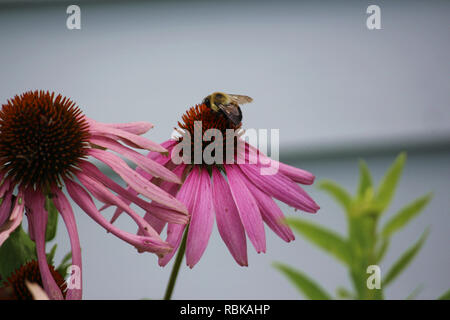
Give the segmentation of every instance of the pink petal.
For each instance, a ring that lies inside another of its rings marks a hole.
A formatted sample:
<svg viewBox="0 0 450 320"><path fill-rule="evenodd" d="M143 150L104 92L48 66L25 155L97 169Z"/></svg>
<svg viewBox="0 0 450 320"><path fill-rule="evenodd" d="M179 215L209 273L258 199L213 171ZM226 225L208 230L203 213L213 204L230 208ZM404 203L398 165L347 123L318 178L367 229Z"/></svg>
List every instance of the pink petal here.
<svg viewBox="0 0 450 320"><path fill-rule="evenodd" d="M149 213L161 220L175 224L180 224L184 225L188 223L189 219L189 215L181 216L180 216L179 212L173 210L165 207L162 205L157 204L152 202L148 208L147 209L146 213Z"/></svg>
<svg viewBox="0 0 450 320"><path fill-rule="evenodd" d="M99 135L109 137L116 137L124 142L124 143L133 147L137 147L139 148L157 152L165 153L168 151L158 144L141 136L130 133L126 131L108 126L98 123L90 123L90 131L92 135Z"/></svg>
<svg viewBox="0 0 450 320"><path fill-rule="evenodd" d="M91 143L104 147L120 154L129 159L135 163L143 170L150 174L154 177L180 184L181 180L171 171L162 165L152 160L133 150L126 147L112 139L104 137L97 136L93 136L89 139ZM165 156L167 162L171 159L167 156Z"/></svg>
<svg viewBox="0 0 450 320"><path fill-rule="evenodd" d="M314 183L315 177L313 174L305 170L290 166L281 162L279 162L279 168L280 172L295 182L307 185L310 185Z"/></svg>
<svg viewBox="0 0 450 320"><path fill-rule="evenodd" d="M240 219L238 210L235 204L229 187L227 182L218 169L214 167L212 172L213 180L213 200L218 230L224 242L237 263L242 266L248 266L247 252L245 231Z"/></svg>
<svg viewBox="0 0 450 320"><path fill-rule="evenodd" d="M5 182L4 180L0 187L0 198L4 196L6 192L10 189L11 181L10 179L6 179ZM0 181L2 181L1 179Z"/></svg>
<svg viewBox="0 0 450 320"><path fill-rule="evenodd" d="M132 122L130 123L100 123L103 125L128 132L132 134L139 135L141 135L145 133L154 127L154 125L148 122Z"/></svg>
<svg viewBox="0 0 450 320"><path fill-rule="evenodd" d="M281 210L272 198L260 190L249 181L245 180L246 184L248 188L253 195L257 202L263 219L266 223L279 237L288 242L296 239L291 229L283 222L285 218Z"/></svg>
<svg viewBox="0 0 450 320"><path fill-rule="evenodd" d="M129 188L129 190L124 189L110 178L102 173L100 170L91 163L86 161L81 161L80 166L83 172L87 175L103 183L107 187L128 201L127 204L132 202L140 207L146 211L150 211L153 207L153 203L147 202L140 198L136 196L138 194L133 189ZM165 221L180 224L186 224L188 221L188 215L174 210L167 210L161 215L154 214L159 218Z"/></svg>
<svg viewBox="0 0 450 320"><path fill-rule="evenodd" d="M174 210L187 214L187 210L186 207L172 196L146 180L140 175L133 170L129 168L127 164L120 158L106 151L95 149L90 149L88 154L103 162L110 167L126 182L139 193Z"/></svg>
<svg viewBox="0 0 450 320"><path fill-rule="evenodd" d="M170 158L159 153L155 152L149 152L147 156L147 158L148 158L164 166L170 161ZM143 169L138 166L139 167L136 167L135 171L145 178L146 180L150 181L153 177L152 175ZM114 222L120 215L123 211L119 208L117 208L114 213L114 215L112 219L111 218L111 222ZM129 187L128 186L127 191L134 196L137 196L138 194L136 191ZM124 201L129 205L132 201L128 199L124 199ZM99 211L101 211L105 208L108 206L106 206ZM164 145L165 143L161 144Z"/></svg>
<svg viewBox="0 0 450 320"><path fill-rule="evenodd" d="M24 207L25 203L22 189L20 188L15 202L14 207L10 215L8 220L0 226L0 247L4 242L17 227L21 224L23 217Z"/></svg>
<svg viewBox="0 0 450 320"><path fill-rule="evenodd" d="M274 175L260 175L260 165L242 164L238 166L245 174L247 179L261 190L267 194L295 208L311 213L315 213L320 208L308 194L299 186L291 180L279 172Z"/></svg>
<svg viewBox="0 0 450 320"><path fill-rule="evenodd" d="M155 237L160 239L159 234L153 229L151 225L140 216L118 197L109 191L104 185L99 182L80 172L76 174L76 176L88 191L96 198L102 202L114 205L120 208L129 214L129 215L137 224L142 231L143 235Z"/></svg>
<svg viewBox="0 0 450 320"><path fill-rule="evenodd" d="M168 166L166 165L171 162L171 158L170 157L157 152L150 152L145 156L148 158L164 166ZM172 140L167 140L161 144L161 146L167 149L170 156L171 151L176 144L176 141ZM145 179L150 180L154 177L153 176L143 169L138 166L135 171L142 175Z"/></svg>
<svg viewBox="0 0 450 320"><path fill-rule="evenodd" d="M188 176L178 192L176 198L182 202L185 203L187 208L192 209L194 205L195 197L197 190L199 187L200 181L196 175L191 175L196 169L195 167ZM182 238L185 225L173 224L169 223L167 231L167 237L166 241L175 249L160 260L159 258L159 266L165 266L169 262L177 250L180 244ZM192 210L189 211L192 212Z"/></svg>
<svg viewBox="0 0 450 320"><path fill-rule="evenodd" d="M11 213L12 194L14 189L8 191L5 196L2 197L2 202L0 206L0 226L2 226L9 217Z"/></svg>
<svg viewBox="0 0 450 320"><path fill-rule="evenodd" d="M66 293L66 300L80 300L82 297L82 260L80 243L77 228L76 222L72 208L68 200L60 189L56 187L52 187L52 193L55 195L52 199L55 206L58 211L61 215L63 219L68 232L71 246L72 258L72 265L77 266L80 271L80 277L79 281L80 285L80 288L69 288Z"/></svg>
<svg viewBox="0 0 450 320"><path fill-rule="evenodd" d="M173 251L165 255L165 256L161 258L160 257L158 262L160 266L165 267L171 259L176 252L181 242L182 237L186 226L185 225L175 224L170 224L169 222L167 230L167 240L166 238L167 243L173 247Z"/></svg>
<svg viewBox="0 0 450 320"><path fill-rule="evenodd" d="M120 230L106 220L97 209L90 195L80 186L76 183L68 179L65 179L66 186L70 196L78 205L85 212L94 220L104 228L119 238L129 243L137 248L138 250L152 252L156 253L161 256L171 251L170 246L166 243L152 237L139 236Z"/></svg>
<svg viewBox="0 0 450 320"><path fill-rule="evenodd" d="M258 253L265 252L266 248L265 232L262 218L256 201L244 182L245 177L236 165L225 165L225 170L228 178L229 184L233 198L238 210L241 221L250 240Z"/></svg>
<svg viewBox="0 0 450 320"><path fill-rule="evenodd" d="M155 230L160 235L167 222L160 219L151 214L146 213L144 217L144 218ZM140 235L142 235L142 231L139 229L137 234Z"/></svg>
<svg viewBox="0 0 450 320"><path fill-rule="evenodd" d="M25 194L26 198L25 200L30 207L31 213L29 216L33 222L32 223L34 230L37 257L43 285L43 287L50 299L57 300L62 300L63 298L61 291L50 271L47 260L45 248L46 244L45 237L48 218L48 212L44 209L45 197L41 192L28 189Z"/></svg>
<svg viewBox="0 0 450 320"><path fill-rule="evenodd" d="M199 184L196 190L193 190L193 197L192 206L189 208L191 213L191 221L189 226L186 247L186 263L191 268L199 261L207 246L211 234L214 221L214 217L212 209L212 201L211 180L207 170L201 167L200 172L195 166L190 175L194 179L199 180Z"/></svg>
<svg viewBox="0 0 450 320"><path fill-rule="evenodd" d="M169 208L156 202L151 202L145 214L144 219L149 216L153 215L157 217L163 217L166 215L170 214L172 210ZM161 181L159 187L173 196L177 196L176 195L180 187L178 184L171 183L166 181ZM186 166L185 165L181 165L176 167L173 171L177 176L182 177L184 171Z"/></svg>
<svg viewBox="0 0 450 320"><path fill-rule="evenodd" d="M149 152L146 157L164 166L171 161L170 156L166 156L160 153L156 152ZM168 140L164 142L160 145L168 150L168 154L170 155L173 148L177 143L176 141L172 140ZM152 175L147 172L141 168L137 167L136 171L148 180L152 180Z"/></svg>
<svg viewBox="0 0 450 320"><path fill-rule="evenodd" d="M295 182L307 185L311 185L315 180L315 176L309 172L305 170L293 167L289 165L279 162L268 157L259 150L253 146L245 142L246 159L249 159L249 163L258 164L266 168L270 166L277 168L283 174ZM239 155L237 159L243 159L243 155Z"/></svg>

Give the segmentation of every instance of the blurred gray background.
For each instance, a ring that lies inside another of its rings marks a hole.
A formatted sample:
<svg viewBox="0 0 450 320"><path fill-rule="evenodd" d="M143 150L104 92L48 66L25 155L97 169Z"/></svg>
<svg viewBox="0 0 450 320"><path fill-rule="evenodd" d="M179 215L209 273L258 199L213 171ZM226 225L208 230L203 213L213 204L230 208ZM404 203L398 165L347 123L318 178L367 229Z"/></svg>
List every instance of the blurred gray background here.
<svg viewBox="0 0 450 320"><path fill-rule="evenodd" d="M387 299L403 299L420 284L424 287L418 298L434 299L450 287L449 227L450 223L450 126L449 1L320 1L291 2L285 1L212 1L82 1L69 3L64 1L0 1L0 99L2 103L17 94L34 89L52 90L72 98L88 116L106 122L151 121L156 127L145 136L159 142L166 140L184 111L214 90L245 94L254 98L254 103L244 107L244 126L248 128L280 128L281 160L311 171L320 179L333 179L354 192L358 180L357 159L366 158L377 182L400 151L408 151L408 161L398 191L389 211L388 216L410 201L430 191L434 191L434 198L423 214L395 237L382 268L383 273L407 247L417 240L425 227L431 225L431 235L410 268L386 291ZM183 266L173 297L177 299L302 299L301 295L270 265L274 261L282 261L302 270L317 280L331 293L339 285L350 286L345 268L299 237L288 245L267 230L268 249L266 254L257 255L249 244L249 268L239 267L228 252L215 227L208 247L200 263L191 270ZM107 233L78 208L77 219L83 251L84 273L84 297L88 299L133 299L162 297L172 267L160 268L154 255L137 253L133 248ZM329 197L313 186L306 188L320 205L322 210L313 216L282 206L286 215L300 215L345 234L346 228L344 214ZM68 30L66 8L70 3L81 6L81 30ZM372 3L381 7L381 30L368 30L366 9ZM58 236L58 259L71 248L62 223ZM135 226L124 217L117 222L120 227L133 232Z"/></svg>

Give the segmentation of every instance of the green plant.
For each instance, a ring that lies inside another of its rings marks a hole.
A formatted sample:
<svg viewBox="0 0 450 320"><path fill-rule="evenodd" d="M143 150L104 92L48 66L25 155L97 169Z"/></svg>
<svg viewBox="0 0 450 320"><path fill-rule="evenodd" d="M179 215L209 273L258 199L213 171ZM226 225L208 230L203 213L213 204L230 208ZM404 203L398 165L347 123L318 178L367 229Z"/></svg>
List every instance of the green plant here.
<svg viewBox="0 0 450 320"><path fill-rule="evenodd" d="M349 299L384 299L384 289L400 275L412 261L422 247L429 233L429 228L426 228L417 241L401 255L398 259L381 278L381 287L370 289L367 283L369 275L367 267L374 265L378 266L382 261L395 233L399 231L422 212L431 199L433 195L427 194L415 200L390 217L384 225L380 227L380 219L385 213L393 198L406 161L406 154L401 152L384 176L377 188L373 184L371 173L363 159L359 163L360 176L357 193L353 196L338 184L332 181L322 181L318 186L332 196L345 211L348 227L348 235L344 237L333 231L300 218L290 218L286 221L296 232L332 256L347 268L353 285L352 291L341 287L336 290L337 297ZM291 267L281 263L275 263L275 267L279 270L309 299L329 299L333 298L323 288L305 274ZM409 298L413 298L420 288L412 293ZM441 298L446 298L450 294L444 294Z"/></svg>

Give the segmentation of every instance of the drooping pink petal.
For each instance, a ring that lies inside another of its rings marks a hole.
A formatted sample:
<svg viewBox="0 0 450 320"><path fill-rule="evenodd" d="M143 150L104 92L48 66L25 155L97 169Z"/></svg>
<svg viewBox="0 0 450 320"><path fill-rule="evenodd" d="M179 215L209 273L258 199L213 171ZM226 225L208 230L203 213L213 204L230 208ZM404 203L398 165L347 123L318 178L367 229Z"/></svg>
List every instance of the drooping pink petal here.
<svg viewBox="0 0 450 320"><path fill-rule="evenodd" d="M152 210L152 204L138 197L136 192L130 188L127 190L122 187L115 182L110 178L102 173L98 168L91 163L86 161L80 161L80 166L83 172L93 178L102 183L107 187L116 193L124 199L128 200L127 204L132 202L140 207L146 211ZM155 214L159 219L169 222L179 224L186 224L188 221L188 214L173 210L167 210L161 215Z"/></svg>
<svg viewBox="0 0 450 320"><path fill-rule="evenodd" d="M150 224L140 216L118 197L109 191L104 185L81 172L78 172L76 175L85 188L96 198L100 201L106 203L111 204L118 207L127 212L130 217L135 221L139 228L145 236L151 236L156 238L160 238L158 233L154 230Z"/></svg>
<svg viewBox="0 0 450 320"><path fill-rule="evenodd" d="M181 216L180 216L178 212L156 203L151 203L146 212L147 214L147 212L159 219L168 222L175 224L179 224L184 225L188 223L189 219L189 215Z"/></svg>
<svg viewBox="0 0 450 320"><path fill-rule="evenodd" d="M80 284L80 288L74 287L68 288L66 295L66 300L80 300L82 297L82 260L80 243L77 228L76 222L72 208L68 200L60 189L56 187L52 187L52 192L54 196L52 200L56 208L62 217L68 232L71 246L72 258L72 265L78 267L80 272L79 274L80 278L78 283Z"/></svg>
<svg viewBox="0 0 450 320"><path fill-rule="evenodd" d="M116 141L106 137L97 136L93 136L89 139L91 143L104 147L120 154L137 164L141 169L149 173L154 177L163 179L171 182L180 184L181 182L179 178L172 172L168 169L162 165L143 155L129 148L124 146ZM165 156L167 162L171 159L167 156Z"/></svg>
<svg viewBox="0 0 450 320"><path fill-rule="evenodd" d="M165 206L155 202L152 202L148 208L143 218L150 223L156 220L149 218L155 218L163 221L165 220L157 217L165 216L171 213L171 209ZM161 181L159 187L173 196L176 196L180 187L178 184L171 183L166 181ZM173 169L174 173L181 178L186 167L186 165L182 164L184 165L180 165ZM117 212L116 209L115 216Z"/></svg>
<svg viewBox="0 0 450 320"><path fill-rule="evenodd" d="M315 213L320 208L308 194L299 186L291 180L279 172L273 175L260 175L260 165L244 164L240 164L239 167L245 174L246 178L264 192L269 195L295 208L311 213Z"/></svg>
<svg viewBox="0 0 450 320"><path fill-rule="evenodd" d="M90 195L80 186L76 183L68 179L64 179L68 192L71 197L80 207L84 211L99 224L114 235L136 247L138 250L143 251L154 252L161 256L171 251L171 247L166 243L152 237L138 236L119 229L107 221L100 213L97 209Z"/></svg>
<svg viewBox="0 0 450 320"><path fill-rule="evenodd" d="M193 205L190 209L191 215L191 219L189 227L186 245L186 263L191 268L199 261L207 246L211 234L214 221L213 206L212 201L211 180L207 170L204 168L199 169L195 168L189 174L195 179L199 180L199 185L194 194Z"/></svg>
<svg viewBox="0 0 450 320"><path fill-rule="evenodd" d="M7 221L11 213L11 208L12 196L13 190L8 190L5 195L1 198L2 200L0 207L0 226Z"/></svg>
<svg viewBox="0 0 450 320"><path fill-rule="evenodd" d="M137 135L141 135L145 133L154 127L154 125L148 122L132 122L130 123L101 123L102 125L113 128L118 129ZM92 119L91 118L89 122L91 123Z"/></svg>
<svg viewBox="0 0 450 320"><path fill-rule="evenodd" d="M9 217L9 219L0 226L0 247L4 242L17 227L21 224L23 217L24 207L25 203L22 188L20 188L16 198L13 209Z"/></svg>
<svg viewBox="0 0 450 320"><path fill-rule="evenodd" d="M241 219L241 221L250 240L258 253L266 251L266 243L264 226L260 211L255 199L245 184L244 180L245 178L243 174L236 165L225 165L224 167L228 178L230 189Z"/></svg>
<svg viewBox="0 0 450 320"><path fill-rule="evenodd" d="M285 241L289 242L296 239L291 229L284 222L284 214L272 198L260 190L249 181L246 179L245 181L248 188L253 195L258 204L263 219L266 224L281 238Z"/></svg>
<svg viewBox="0 0 450 320"><path fill-rule="evenodd" d="M125 181L134 189L139 193L150 199L165 205L174 210L187 214L187 210L186 207L172 196L146 180L140 175L130 168L128 166L121 158L111 153L102 150L94 149L90 149L88 154L103 162L114 170Z"/></svg>
<svg viewBox="0 0 450 320"><path fill-rule="evenodd" d="M212 172L213 182L213 187L212 189L214 209L216 216L218 230L224 242L237 263L242 266L248 266L246 239L245 231L240 218L239 213L234 201L226 179L222 175L217 168L214 167Z"/></svg>
<svg viewBox="0 0 450 320"><path fill-rule="evenodd" d="M60 289L52 275L48 265L45 247L46 245L45 237L48 218L48 212L44 209L45 197L41 192L28 189L26 193L26 198L25 200L30 208L31 212L29 216L33 222L32 223L34 230L37 257L43 285L43 287L51 300L62 300L63 296Z"/></svg>
<svg viewBox="0 0 450 320"><path fill-rule="evenodd" d="M310 185L314 183L315 177L313 174L305 170L288 165L281 162L279 162L279 168L280 172L295 182L307 185Z"/></svg>
<svg viewBox="0 0 450 320"><path fill-rule="evenodd" d="M151 214L146 213L144 217L144 218L154 229L160 235L167 222L160 219ZM142 235L142 231L139 229L137 234L140 235Z"/></svg>
<svg viewBox="0 0 450 320"><path fill-rule="evenodd" d="M184 225L174 224L170 224L169 222L167 229L167 236L166 241L173 247L173 251L167 254L163 257L159 258L158 263L162 267L166 266L178 249L179 246L186 226Z"/></svg>
<svg viewBox="0 0 450 320"><path fill-rule="evenodd" d="M6 192L10 189L11 181L10 179L4 179L6 180L2 182L0 186L0 198L4 196ZM0 182L2 181L0 178Z"/></svg>
<svg viewBox="0 0 450 320"><path fill-rule="evenodd" d="M32 215L32 210L27 210L27 207L31 207L31 204L34 203L34 190L31 188L26 188L28 189L24 189L24 197L26 205L25 208L25 215L27 216L28 228L28 232L29 236L32 241L35 241L35 236L34 232L35 228L33 224L34 222Z"/></svg>
<svg viewBox="0 0 450 320"><path fill-rule="evenodd" d="M163 166L167 165L170 160L170 157L161 154L156 152L150 152L149 152L146 157L158 163ZM146 171L138 166L135 171L149 181L154 177ZM113 216L110 222L114 222L120 215L123 211L119 208L116 208ZM170 140L160 144L164 147L169 149L169 153L172 148L172 145L174 145L171 140ZM127 191L134 196L136 196L139 194L135 190L128 186ZM130 204L132 201L119 195L127 204ZM105 205L100 211L107 208L109 205Z"/></svg>
<svg viewBox="0 0 450 320"><path fill-rule="evenodd" d="M264 154L259 150L253 146L245 142L245 158L248 162L247 163L259 164L263 167L267 167L271 166L278 169L281 173L295 182L307 185L311 185L315 180L315 176L311 173L305 170L297 168L291 166L278 161L274 160L270 158ZM242 160L244 157L242 154L238 154L238 159Z"/></svg>
<svg viewBox="0 0 450 320"><path fill-rule="evenodd" d="M133 134L124 130L119 129L109 126L107 126L97 122L93 123L91 121L89 130L92 135L97 135L109 137L116 137L128 145L139 148L157 152L165 153L168 151L160 145L156 143L141 136Z"/></svg>
<svg viewBox="0 0 450 320"><path fill-rule="evenodd" d="M197 175L193 176L191 172L187 177L185 181L178 192L176 196L177 199L185 204L191 213L195 199L195 195L196 191L199 187L200 181L197 177ZM183 236L183 232L186 226L182 225L169 223L167 230L167 237L166 241L173 247L173 251L164 257L159 259L159 266L165 266L169 262L177 250L179 246ZM197 169L194 168L193 171Z"/></svg>
<svg viewBox="0 0 450 320"><path fill-rule="evenodd" d="M168 154L169 156L156 152L150 152L145 156L148 158L164 166L171 160L170 157L171 152L173 148L177 143L176 141L172 140L168 140L164 142L160 145L168 150ZM136 169L136 171L148 180L151 180L153 176L143 169L138 166Z"/></svg>

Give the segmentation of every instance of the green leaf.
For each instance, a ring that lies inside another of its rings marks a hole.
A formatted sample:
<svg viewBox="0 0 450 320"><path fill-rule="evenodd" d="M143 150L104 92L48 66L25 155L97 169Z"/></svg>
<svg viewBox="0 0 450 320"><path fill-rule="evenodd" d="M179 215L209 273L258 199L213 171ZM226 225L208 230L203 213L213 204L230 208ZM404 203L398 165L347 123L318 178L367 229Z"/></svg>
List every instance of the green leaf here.
<svg viewBox="0 0 450 320"><path fill-rule="evenodd" d="M359 165L360 177L358 189L357 193L359 198L362 199L364 196L368 188L370 188L373 186L371 174L369 169L365 161L361 159L360 161L359 159Z"/></svg>
<svg viewBox="0 0 450 320"><path fill-rule="evenodd" d="M72 258L72 252L70 252L66 254L63 258L60 264L63 264L70 263Z"/></svg>
<svg viewBox="0 0 450 320"><path fill-rule="evenodd" d="M332 196L333 196L338 203L348 212L350 211L351 204L352 200L350 194L344 189L336 183L332 181L326 180L319 182L319 188L327 192Z"/></svg>
<svg viewBox="0 0 450 320"><path fill-rule="evenodd" d="M56 252L57 246L57 244L54 244L51 249L49 253L47 253L47 263L50 265L54 265L54 257Z"/></svg>
<svg viewBox="0 0 450 320"><path fill-rule="evenodd" d="M342 287L338 287L336 291L336 294L339 298L344 299L354 299L354 295L349 291L346 288Z"/></svg>
<svg viewBox="0 0 450 320"><path fill-rule="evenodd" d="M415 244L402 254L402 255L394 264L388 272L383 282L384 286L386 286L390 283L410 264L417 254L423 245L429 233L428 227L424 232L420 238Z"/></svg>
<svg viewBox="0 0 450 320"><path fill-rule="evenodd" d="M446 292L437 299L439 300L450 300L450 290L449 290Z"/></svg>
<svg viewBox="0 0 450 320"><path fill-rule="evenodd" d="M402 173L406 160L406 153L402 152L396 159L387 172L383 178L378 189L376 197L376 201L379 206L381 211L384 211L389 205L394 195L397 185Z"/></svg>
<svg viewBox="0 0 450 320"><path fill-rule="evenodd" d="M342 262L350 266L351 260L351 255L350 248L347 241L338 234L333 231L328 230L322 227L310 222L297 218L288 218L286 222L300 234L310 241L334 256Z"/></svg>
<svg viewBox="0 0 450 320"><path fill-rule="evenodd" d="M72 254L73 253L69 252L63 258L60 264L56 269L60 275L64 278L66 278L67 274L67 268L72 264L71 262L72 258Z"/></svg>
<svg viewBox="0 0 450 320"><path fill-rule="evenodd" d="M415 287L414 291L409 294L406 298L406 300L414 300L418 295L422 290L423 292L424 286L422 284L420 285L416 288Z"/></svg>
<svg viewBox="0 0 450 320"><path fill-rule="evenodd" d="M52 240L55 238L57 229L58 221L58 212L52 201L50 197L46 196L45 203L45 209L47 210L48 214L48 220L46 230L46 240L47 242Z"/></svg>
<svg viewBox="0 0 450 320"><path fill-rule="evenodd" d="M390 244L390 242L388 239L384 239L380 247L377 251L376 256L376 262L378 263L383 259Z"/></svg>
<svg viewBox="0 0 450 320"><path fill-rule="evenodd" d="M27 233L23 229L21 224L9 237L0 247L0 275L2 279L7 279L11 273L26 263L32 260L37 259L36 253L35 244L29 237Z"/></svg>
<svg viewBox="0 0 450 320"><path fill-rule="evenodd" d="M432 194L429 194L417 199L403 208L388 221L385 225L382 231L382 235L385 239L391 236L391 235L405 226L422 211L432 198Z"/></svg>
<svg viewBox="0 0 450 320"><path fill-rule="evenodd" d="M281 263L274 263L274 267L275 267L279 270L296 286L298 290L304 294L306 298L314 300L330 300L331 298L329 294L327 293L314 281L301 272Z"/></svg>

